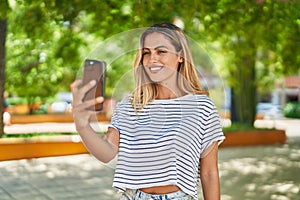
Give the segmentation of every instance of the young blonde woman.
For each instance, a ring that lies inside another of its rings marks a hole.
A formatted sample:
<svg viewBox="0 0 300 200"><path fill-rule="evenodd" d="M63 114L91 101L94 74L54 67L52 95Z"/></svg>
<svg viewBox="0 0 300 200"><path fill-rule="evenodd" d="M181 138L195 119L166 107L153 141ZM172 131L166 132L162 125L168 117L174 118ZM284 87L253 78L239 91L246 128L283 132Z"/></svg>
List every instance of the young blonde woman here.
<svg viewBox="0 0 300 200"><path fill-rule="evenodd" d="M134 68L134 73L136 84L136 88L131 97L123 100L116 107L109 127L105 136L101 137L90 127L89 119L96 113L85 109L96 103L104 101L102 97L86 102L81 101L87 91L95 85L95 80L79 89L78 88L83 82L77 79L71 86L73 97L73 114L76 128L88 150L98 159L103 162L108 162L118 155L117 163L112 187L118 188L122 193L121 199L137 200L152 199L173 199L179 200L198 199L197 191L199 178L201 182L204 200L220 200L220 189L218 167L218 143L224 140L219 118L215 105L201 86L192 58L187 39L181 29L172 24L163 23L153 25L144 31L140 39L140 47L137 53Z"/></svg>

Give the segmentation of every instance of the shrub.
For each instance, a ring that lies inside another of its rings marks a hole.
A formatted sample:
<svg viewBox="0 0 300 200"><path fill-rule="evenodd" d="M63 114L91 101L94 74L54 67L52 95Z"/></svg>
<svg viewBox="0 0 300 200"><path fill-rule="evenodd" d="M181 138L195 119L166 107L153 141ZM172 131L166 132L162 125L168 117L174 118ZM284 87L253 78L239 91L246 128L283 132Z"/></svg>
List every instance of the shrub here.
<svg viewBox="0 0 300 200"><path fill-rule="evenodd" d="M300 103L298 102L290 102L286 104L283 109L284 116L290 118L300 118Z"/></svg>

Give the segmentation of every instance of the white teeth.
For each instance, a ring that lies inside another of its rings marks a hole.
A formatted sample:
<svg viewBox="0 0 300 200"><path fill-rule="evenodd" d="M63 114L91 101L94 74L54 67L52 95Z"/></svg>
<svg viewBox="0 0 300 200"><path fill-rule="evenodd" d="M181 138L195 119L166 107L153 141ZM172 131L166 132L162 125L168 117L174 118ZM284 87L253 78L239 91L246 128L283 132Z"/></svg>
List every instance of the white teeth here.
<svg viewBox="0 0 300 200"><path fill-rule="evenodd" d="M158 71L162 69L162 67L150 67L150 71L153 72Z"/></svg>

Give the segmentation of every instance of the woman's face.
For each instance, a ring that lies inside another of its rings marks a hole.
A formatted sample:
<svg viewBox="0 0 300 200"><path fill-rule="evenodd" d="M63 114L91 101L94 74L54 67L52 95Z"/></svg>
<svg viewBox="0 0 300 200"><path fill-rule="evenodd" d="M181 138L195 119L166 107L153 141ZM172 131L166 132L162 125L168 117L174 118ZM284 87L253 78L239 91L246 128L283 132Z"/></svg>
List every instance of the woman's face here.
<svg viewBox="0 0 300 200"><path fill-rule="evenodd" d="M160 33L151 33L145 37L144 46L142 50L143 58L142 63L146 71L150 78L153 82L160 83L166 81L172 77L176 77L177 73L178 64L183 61L178 52L176 52L175 48L167 37Z"/></svg>

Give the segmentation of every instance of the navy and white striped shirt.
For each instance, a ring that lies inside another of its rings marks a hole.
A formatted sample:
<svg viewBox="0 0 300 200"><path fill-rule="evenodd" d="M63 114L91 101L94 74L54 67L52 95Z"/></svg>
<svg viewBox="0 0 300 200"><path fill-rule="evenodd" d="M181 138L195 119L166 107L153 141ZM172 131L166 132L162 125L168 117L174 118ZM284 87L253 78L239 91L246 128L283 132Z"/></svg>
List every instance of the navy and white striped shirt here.
<svg viewBox="0 0 300 200"><path fill-rule="evenodd" d="M177 185L180 189L197 200L197 187L199 175L198 171L199 167L199 159L206 148L216 141L223 141L225 138L222 131L218 114L215 106L211 99L205 95L196 95L190 94L185 96L173 99L165 100L155 100L147 105L137 114L135 112L130 101L126 98L118 104L113 115L110 127L116 128L120 133L120 139L118 159L113 182L113 186L122 190L144 188L156 186L171 185Z"/></svg>

